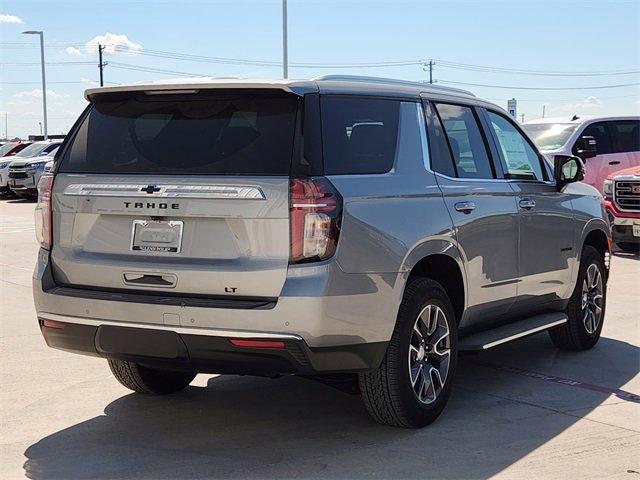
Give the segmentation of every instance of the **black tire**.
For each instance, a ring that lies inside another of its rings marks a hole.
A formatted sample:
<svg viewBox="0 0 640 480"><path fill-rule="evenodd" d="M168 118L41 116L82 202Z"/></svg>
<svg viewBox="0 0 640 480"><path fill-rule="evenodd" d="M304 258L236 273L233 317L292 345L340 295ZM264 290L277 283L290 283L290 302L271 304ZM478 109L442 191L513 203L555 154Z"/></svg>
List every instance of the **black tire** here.
<svg viewBox="0 0 640 480"><path fill-rule="evenodd" d="M117 380L125 387L138 393L153 394L157 395L174 393L182 390L187 387L197 374L153 369L132 362L110 359L108 361L110 369Z"/></svg>
<svg viewBox="0 0 640 480"><path fill-rule="evenodd" d="M360 373L358 377L361 394L365 405L370 415L378 422L387 425L408 428L419 428L430 424L440 415L446 404L450 394L457 363L457 324L451 303L443 287L433 280L424 278L411 279L407 286L399 311L395 328L384 358L378 369L370 372ZM419 314L430 304L439 307L446 318L449 331L449 365L444 384L432 403L426 404L420 401L412 385L409 370L409 346L412 339L414 325Z"/></svg>
<svg viewBox="0 0 640 480"><path fill-rule="evenodd" d="M629 253L640 254L640 242L636 243L630 242L619 242L615 244L617 245L617 247L624 252Z"/></svg>
<svg viewBox="0 0 640 480"><path fill-rule="evenodd" d="M607 272L602 255L593 247L586 245L582 251L577 283L566 310L568 322L560 326L549 330L549 334L555 346L564 350L587 350L593 347L599 340L605 317ZM584 313L582 308L583 286L590 265L596 265L602 277L602 291L601 316L597 328L591 333L587 330L584 320Z"/></svg>

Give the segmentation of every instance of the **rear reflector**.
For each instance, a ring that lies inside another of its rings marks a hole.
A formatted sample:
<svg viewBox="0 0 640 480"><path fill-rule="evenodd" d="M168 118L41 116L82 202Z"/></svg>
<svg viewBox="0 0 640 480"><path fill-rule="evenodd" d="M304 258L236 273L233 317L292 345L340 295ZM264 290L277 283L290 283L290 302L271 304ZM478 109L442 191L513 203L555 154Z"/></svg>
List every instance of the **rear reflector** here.
<svg viewBox="0 0 640 480"><path fill-rule="evenodd" d="M257 340L235 339L230 339L230 341L233 345L238 347L253 348L279 349L285 349L285 344L283 341L267 340Z"/></svg>
<svg viewBox="0 0 640 480"><path fill-rule="evenodd" d="M66 328L64 323L52 320L43 319L41 322L43 327L51 328L56 329L62 329Z"/></svg>

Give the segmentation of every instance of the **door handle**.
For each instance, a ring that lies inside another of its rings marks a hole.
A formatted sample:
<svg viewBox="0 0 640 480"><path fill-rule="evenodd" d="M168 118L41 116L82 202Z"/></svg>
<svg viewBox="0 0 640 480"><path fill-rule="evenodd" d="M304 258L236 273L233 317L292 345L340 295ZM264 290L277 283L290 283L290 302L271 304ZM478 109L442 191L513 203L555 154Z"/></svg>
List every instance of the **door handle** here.
<svg viewBox="0 0 640 480"><path fill-rule="evenodd" d="M467 214L472 212L476 207L475 202L465 201L463 202L459 202L454 205L455 210Z"/></svg>
<svg viewBox="0 0 640 480"><path fill-rule="evenodd" d="M522 209L526 210L530 210L534 208L535 206L535 201L534 201L530 199L521 199L519 202L519 207Z"/></svg>
<svg viewBox="0 0 640 480"><path fill-rule="evenodd" d="M618 161L611 161L607 163L610 165L618 165L622 162Z"/></svg>

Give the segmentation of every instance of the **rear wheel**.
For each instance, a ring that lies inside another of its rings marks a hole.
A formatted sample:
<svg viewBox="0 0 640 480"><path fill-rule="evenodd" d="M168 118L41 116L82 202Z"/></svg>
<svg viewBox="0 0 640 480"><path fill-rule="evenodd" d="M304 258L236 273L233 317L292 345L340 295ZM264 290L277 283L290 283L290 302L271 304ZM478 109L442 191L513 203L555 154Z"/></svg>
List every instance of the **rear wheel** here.
<svg viewBox="0 0 640 480"><path fill-rule="evenodd" d="M583 248L577 283L573 294L567 307L568 322L548 331L554 344L561 349L572 350L586 350L592 348L599 340L604 320L606 301L606 270L602 256L595 248L587 245Z"/></svg>
<svg viewBox="0 0 640 480"><path fill-rule="evenodd" d="M360 389L367 410L374 419L383 424L408 428L419 428L433 422L443 410L449 397L457 360L457 327L450 300L440 284L430 279L419 278L410 281L399 310L396 326L385 356L379 368L375 371L359 374Z"/></svg>
<svg viewBox="0 0 640 480"><path fill-rule="evenodd" d="M167 394L176 392L182 390L187 387L194 378L196 374L152 369L133 362L109 359L108 362L111 370L116 379L124 386L129 389L139 393L154 394Z"/></svg>
<svg viewBox="0 0 640 480"><path fill-rule="evenodd" d="M618 242L620 243L616 243L616 244L621 251L628 253L633 253L637 254L640 253L640 242L636 243L630 242Z"/></svg>

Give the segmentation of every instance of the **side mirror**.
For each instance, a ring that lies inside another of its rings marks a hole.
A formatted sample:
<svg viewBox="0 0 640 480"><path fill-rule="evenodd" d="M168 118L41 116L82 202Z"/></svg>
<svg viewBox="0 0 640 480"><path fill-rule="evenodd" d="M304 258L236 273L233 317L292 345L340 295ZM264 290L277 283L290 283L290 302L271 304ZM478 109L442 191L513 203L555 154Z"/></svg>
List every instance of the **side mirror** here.
<svg viewBox="0 0 640 480"><path fill-rule="evenodd" d="M559 191L567 184L577 182L584 179L585 173L584 164L580 158L575 156L557 155L554 159L554 178L556 182L556 186Z"/></svg>
<svg viewBox="0 0 640 480"><path fill-rule="evenodd" d="M577 156L583 160L597 156L597 142L594 136L582 136L577 140L574 148L574 152Z"/></svg>

